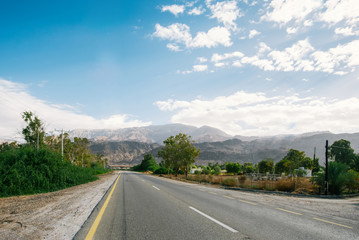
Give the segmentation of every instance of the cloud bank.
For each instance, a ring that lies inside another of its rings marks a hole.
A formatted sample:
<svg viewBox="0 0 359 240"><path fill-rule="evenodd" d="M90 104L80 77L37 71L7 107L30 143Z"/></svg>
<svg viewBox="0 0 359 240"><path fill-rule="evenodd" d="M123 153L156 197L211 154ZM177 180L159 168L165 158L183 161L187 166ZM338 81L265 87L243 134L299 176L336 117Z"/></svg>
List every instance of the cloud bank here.
<svg viewBox="0 0 359 240"><path fill-rule="evenodd" d="M146 126L151 124L151 122L144 122L134 119L131 115L125 114L117 114L110 116L107 118L97 119L93 117L75 112L75 108L71 106L65 105L53 104L37 98L29 94L28 90L26 85L2 79L0 79L0 117L1 121L0 130L0 139L21 139L21 130L24 124L20 114L25 111L32 111L45 123L47 131L51 131L56 128L65 130L78 129L114 129L132 127Z"/></svg>
<svg viewBox="0 0 359 240"><path fill-rule="evenodd" d="M269 97L262 93L250 93L241 91L228 96L222 96L209 100L195 99L191 101L183 101L170 99L165 101L157 101L155 104L160 110L165 111L173 112L171 120L174 123L179 123L200 126L207 125L221 129L229 134L236 135L257 135L264 136L282 134L296 134L315 131L330 131L335 133L346 132L350 133L359 131L359 127L356 120L359 119L359 98L333 99L314 97L310 97L304 98L297 95L289 96L279 96Z"/></svg>

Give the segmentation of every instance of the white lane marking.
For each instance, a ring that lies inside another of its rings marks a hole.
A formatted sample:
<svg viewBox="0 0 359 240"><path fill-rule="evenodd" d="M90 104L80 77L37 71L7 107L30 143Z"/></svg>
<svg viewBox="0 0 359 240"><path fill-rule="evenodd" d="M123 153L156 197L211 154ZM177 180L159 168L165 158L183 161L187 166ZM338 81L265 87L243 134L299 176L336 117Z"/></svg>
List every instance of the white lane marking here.
<svg viewBox="0 0 359 240"><path fill-rule="evenodd" d="M188 207L198 213L214 222L230 231L234 233L238 232L238 231L219 221L215 219L200 211L193 207L190 206Z"/></svg>
<svg viewBox="0 0 359 240"><path fill-rule="evenodd" d="M142 180L143 182L145 181L143 180Z"/></svg>
<svg viewBox="0 0 359 240"><path fill-rule="evenodd" d="M152 187L158 190L161 190L157 187L152 185Z"/></svg>

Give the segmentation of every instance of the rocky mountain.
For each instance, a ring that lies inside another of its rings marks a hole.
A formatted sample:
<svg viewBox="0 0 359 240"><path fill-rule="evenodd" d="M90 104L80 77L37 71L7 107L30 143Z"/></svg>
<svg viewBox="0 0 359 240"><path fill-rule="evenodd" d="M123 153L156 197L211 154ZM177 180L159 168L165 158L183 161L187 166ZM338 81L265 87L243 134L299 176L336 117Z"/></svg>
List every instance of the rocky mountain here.
<svg viewBox="0 0 359 240"><path fill-rule="evenodd" d="M234 138L223 141L212 141L195 143L195 146L201 150L197 164L205 164L209 162L246 162L251 162L256 163L265 158L273 158L276 162L282 159L291 148L306 152L306 156L313 157L315 147L317 156L323 165L325 154L325 141L328 140L330 146L335 140L345 139L351 142L351 146L359 154L359 133L349 134L334 134L327 132L319 132L317 133L310 133L299 135L285 135L270 137L255 138L254 140L245 141ZM162 146L156 143L127 142L105 142L96 142L92 143L91 148L94 152L103 154L109 159L111 164L138 164L143 158L144 154L150 153L156 156L158 151ZM201 129L196 136L205 136L206 139L213 139Z"/></svg>
<svg viewBox="0 0 359 240"><path fill-rule="evenodd" d="M224 141L233 137L220 130L212 127L205 126L198 128L197 127L180 124L169 124L167 125L163 125L142 127L128 128L112 130L107 129L93 130L74 130L69 132L70 138L79 137L85 137L93 141L132 141L150 143L155 143L162 144L164 140L171 136L177 135L179 133L183 133L191 136L194 141L199 142L203 142Z"/></svg>

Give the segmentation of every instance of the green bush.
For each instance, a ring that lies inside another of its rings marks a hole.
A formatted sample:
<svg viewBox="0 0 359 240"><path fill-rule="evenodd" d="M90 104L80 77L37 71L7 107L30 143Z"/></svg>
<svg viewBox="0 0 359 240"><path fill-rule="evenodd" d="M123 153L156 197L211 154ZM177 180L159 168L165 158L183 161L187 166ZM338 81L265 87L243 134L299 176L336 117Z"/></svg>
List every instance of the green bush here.
<svg viewBox="0 0 359 240"><path fill-rule="evenodd" d="M91 181L96 180L94 169L90 168L83 168L73 165L69 162L63 161L61 155L50 150L44 149L37 150L29 147L21 147L4 150L0 152L0 196L2 197L15 195L32 194L53 191L84 183Z"/></svg>
<svg viewBox="0 0 359 240"><path fill-rule="evenodd" d="M215 166L213 170L213 173L218 176L221 172L221 168L219 166Z"/></svg>
<svg viewBox="0 0 359 240"><path fill-rule="evenodd" d="M164 167L161 167L157 169L154 171L154 174L168 174L168 169Z"/></svg>
<svg viewBox="0 0 359 240"><path fill-rule="evenodd" d="M332 194L340 194L344 192L346 190L350 192L352 191L351 189L347 189L348 187L351 183L355 183L355 174L352 173L347 170L349 170L349 166L343 163L332 161L334 162L329 162L328 173L328 178L329 192ZM324 173L320 173L313 177L313 181L324 189L324 185L325 175Z"/></svg>

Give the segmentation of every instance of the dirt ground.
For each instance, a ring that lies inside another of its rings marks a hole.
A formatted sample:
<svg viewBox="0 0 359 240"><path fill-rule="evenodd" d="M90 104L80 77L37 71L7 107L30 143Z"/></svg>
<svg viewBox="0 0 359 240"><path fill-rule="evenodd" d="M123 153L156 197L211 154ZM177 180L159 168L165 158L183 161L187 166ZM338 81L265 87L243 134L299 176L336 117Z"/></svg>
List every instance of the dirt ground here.
<svg viewBox="0 0 359 240"><path fill-rule="evenodd" d="M94 208L112 184L118 175L117 171L99 176L99 180L85 184L80 185L54 192L42 194L12 197L6 198L0 198L0 239L72 239L91 213Z"/></svg>

